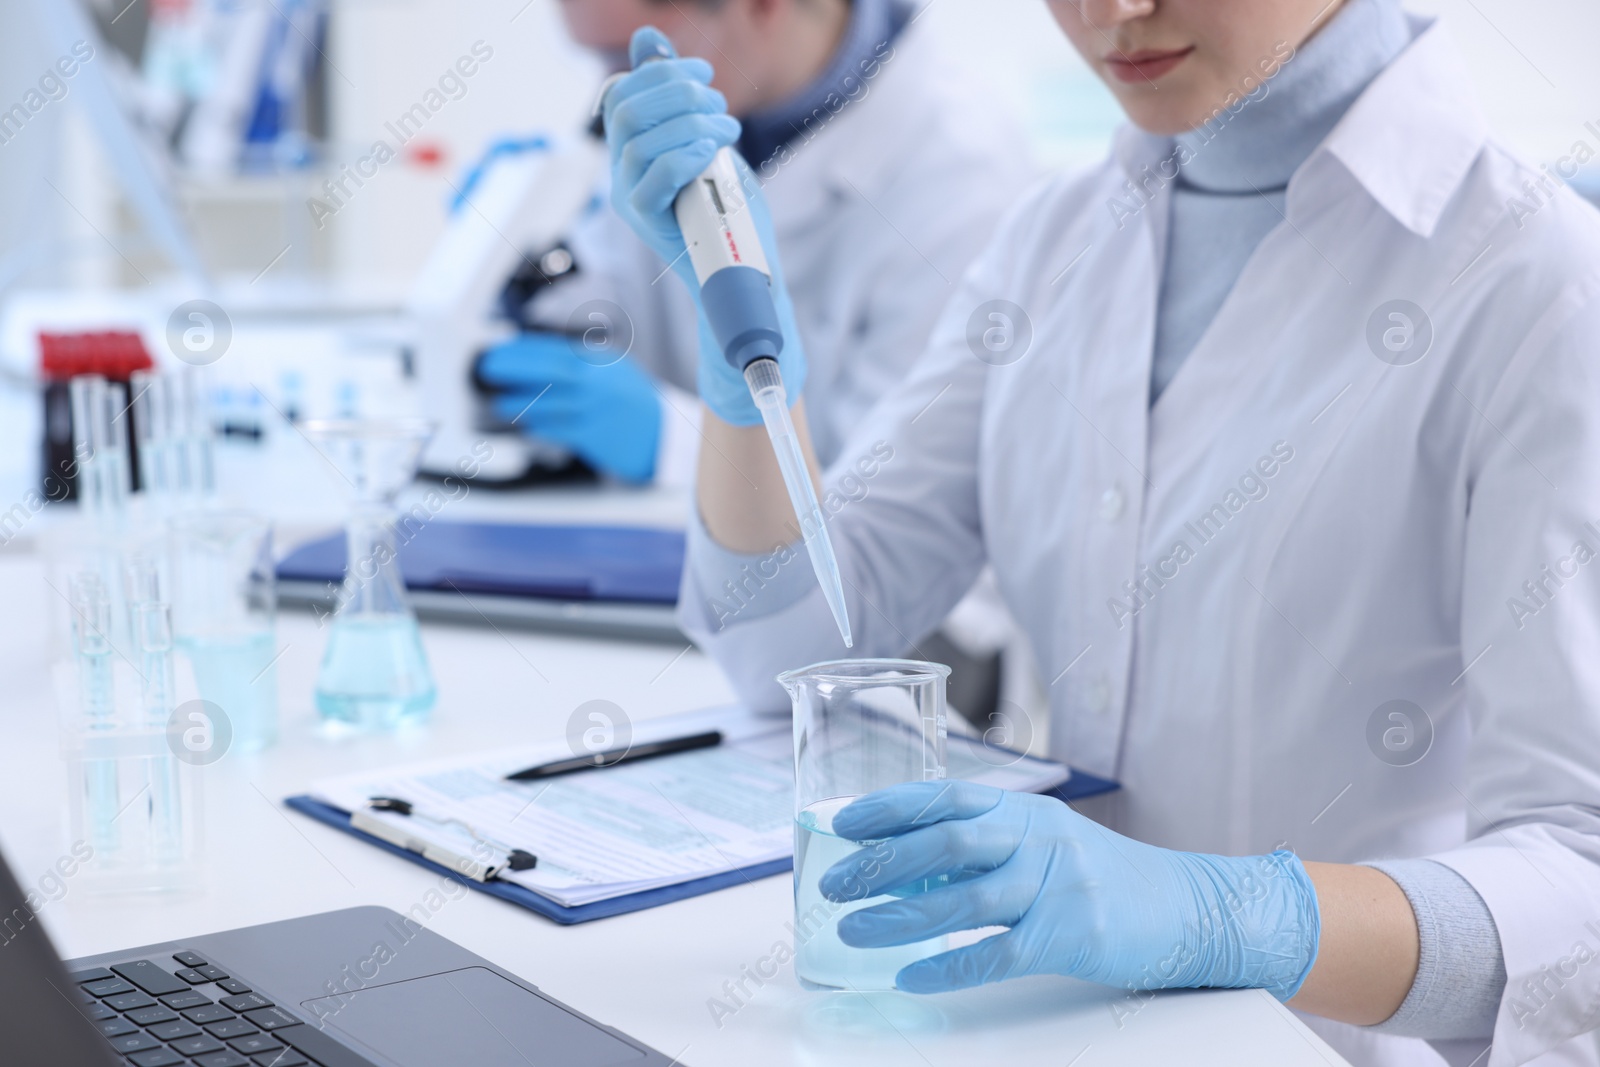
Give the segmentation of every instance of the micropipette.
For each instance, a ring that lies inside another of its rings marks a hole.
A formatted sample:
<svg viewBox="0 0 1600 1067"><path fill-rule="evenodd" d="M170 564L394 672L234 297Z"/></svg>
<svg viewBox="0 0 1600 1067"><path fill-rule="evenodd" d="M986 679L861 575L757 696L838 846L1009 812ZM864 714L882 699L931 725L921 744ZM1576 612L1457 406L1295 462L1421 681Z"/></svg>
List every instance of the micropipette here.
<svg viewBox="0 0 1600 1067"><path fill-rule="evenodd" d="M701 292L701 303L710 327L729 364L743 375L765 425L816 576L847 648L853 647L840 570L792 418L778 362L784 343L771 289L771 272L731 148L722 147L709 167L679 193L673 207ZM663 47L657 54L640 58L635 66L672 57Z"/></svg>

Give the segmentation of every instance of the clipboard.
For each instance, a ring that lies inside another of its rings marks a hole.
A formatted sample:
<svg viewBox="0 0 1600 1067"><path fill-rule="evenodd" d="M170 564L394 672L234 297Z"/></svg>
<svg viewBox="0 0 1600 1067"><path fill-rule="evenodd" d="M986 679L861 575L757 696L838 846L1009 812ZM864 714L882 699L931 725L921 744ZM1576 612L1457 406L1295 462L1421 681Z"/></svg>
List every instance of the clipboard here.
<svg viewBox="0 0 1600 1067"><path fill-rule="evenodd" d="M559 924L571 925L643 910L793 870L792 856L663 887L568 907L514 882L496 880L481 882L426 859L419 855L353 827L350 813L304 794L287 798L284 803L292 809L476 891L482 892L539 914ZM1065 802L1107 793L1120 787L1113 781L1074 770L1066 782L1042 793Z"/></svg>
<svg viewBox="0 0 1600 1067"><path fill-rule="evenodd" d="M481 594L561 601L621 602L670 606L676 604L684 557L684 532L652 528L439 521L420 522L401 515L398 559L409 591ZM279 582L320 588L344 580L347 550L342 533L296 546L276 567Z"/></svg>

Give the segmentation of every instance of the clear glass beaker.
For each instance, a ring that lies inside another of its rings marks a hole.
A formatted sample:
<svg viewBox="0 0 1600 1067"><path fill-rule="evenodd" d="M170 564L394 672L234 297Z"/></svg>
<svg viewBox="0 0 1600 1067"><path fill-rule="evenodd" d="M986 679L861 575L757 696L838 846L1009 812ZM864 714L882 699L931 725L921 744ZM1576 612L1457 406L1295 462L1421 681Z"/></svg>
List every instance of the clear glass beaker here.
<svg viewBox="0 0 1600 1067"><path fill-rule="evenodd" d="M308 420L300 428L335 469L353 501L347 529L347 569L316 685L316 705L325 720L364 729L387 729L424 719L435 701L436 691L415 616L407 600L397 552L395 498L413 480L421 454L433 432L433 423L413 418Z"/></svg>
<svg viewBox="0 0 1600 1067"><path fill-rule="evenodd" d="M267 519L242 510L179 514L171 522L174 627L177 646L190 662L200 697L219 708L230 724L233 747L243 752L261 749L276 741L278 714L275 632L276 596L271 524Z"/></svg>
<svg viewBox="0 0 1600 1067"><path fill-rule="evenodd" d="M892 990L899 969L946 949L944 936L906 946L866 949L847 947L837 936L837 923L845 914L940 885L943 880L932 880L846 905L825 899L817 885L826 869L864 846L832 834L832 818L856 797L899 783L938 780L945 778L946 681L951 669L941 664L896 659L865 659L819 663L777 677L792 698L795 751L795 947L797 976L817 986L855 990Z"/></svg>

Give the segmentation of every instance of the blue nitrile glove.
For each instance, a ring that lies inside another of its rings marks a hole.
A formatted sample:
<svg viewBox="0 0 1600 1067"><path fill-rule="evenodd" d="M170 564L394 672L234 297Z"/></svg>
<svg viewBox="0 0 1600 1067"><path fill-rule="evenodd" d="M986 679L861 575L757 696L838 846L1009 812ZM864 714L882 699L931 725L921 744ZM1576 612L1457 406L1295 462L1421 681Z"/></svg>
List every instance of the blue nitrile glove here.
<svg viewBox="0 0 1600 1067"><path fill-rule="evenodd" d="M616 362L592 361L579 357L569 336L533 332L492 348L479 359L476 375L482 384L497 393L490 402L495 415L528 434L564 446L598 471L629 482L644 483L654 478L662 418L662 404L654 384L629 358L619 358Z"/></svg>
<svg viewBox="0 0 1600 1067"><path fill-rule="evenodd" d="M840 939L856 948L904 945L959 930L1005 925L1009 931L908 965L897 974L896 987L916 993L942 992L1023 975L1060 974L1130 990L1187 987L1263 988L1285 1001L1299 989L1316 958L1321 924L1315 891L1300 861L1289 851L1240 858L1179 852L1150 846L1113 833L1052 798L1010 792L971 783L945 781L898 785L858 799L834 817L833 831L856 842L892 839L831 866L819 883L825 897L840 902L863 899L933 876L952 875L951 884L848 914L837 924Z"/></svg>
<svg viewBox="0 0 1600 1067"><path fill-rule="evenodd" d="M718 149L736 143L741 125L726 113L726 100L710 85L714 70L703 59L678 57L666 37L652 27L642 27L633 36L629 54L636 69L617 81L604 96L604 122L612 166L612 201L615 210L688 285L699 309L701 291L672 208L677 194L711 164ZM798 400L805 382L806 364L766 202L756 179L741 158L736 159L772 274L772 292L785 343L779 362L790 404ZM758 425L762 420L741 374L728 364L701 311L698 386L702 398L721 419L735 425ZM667 58L645 63L653 55Z"/></svg>

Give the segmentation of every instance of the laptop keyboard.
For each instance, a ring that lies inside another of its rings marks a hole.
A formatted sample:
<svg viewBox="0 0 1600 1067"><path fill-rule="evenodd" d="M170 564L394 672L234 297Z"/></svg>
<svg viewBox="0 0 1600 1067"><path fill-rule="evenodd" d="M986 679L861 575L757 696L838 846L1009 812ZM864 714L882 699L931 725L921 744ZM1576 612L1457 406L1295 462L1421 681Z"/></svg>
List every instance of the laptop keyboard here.
<svg viewBox="0 0 1600 1067"><path fill-rule="evenodd" d="M314 1051L325 1048L329 1039L196 953L183 950L167 960L141 960L78 971L71 976L78 986L81 1009L131 1067L341 1067L347 1052L322 1059L311 1058L295 1046L308 1044Z"/></svg>

